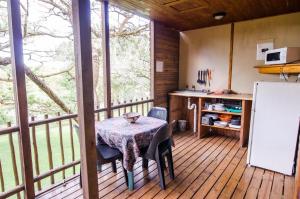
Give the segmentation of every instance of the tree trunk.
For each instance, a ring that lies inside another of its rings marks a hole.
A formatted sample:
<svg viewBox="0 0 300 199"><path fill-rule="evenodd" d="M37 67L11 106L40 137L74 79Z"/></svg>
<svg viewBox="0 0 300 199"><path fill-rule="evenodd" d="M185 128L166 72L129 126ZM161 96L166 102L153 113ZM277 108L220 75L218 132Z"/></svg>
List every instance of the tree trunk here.
<svg viewBox="0 0 300 199"><path fill-rule="evenodd" d="M25 67L25 72L29 79L33 82L44 92L49 96L49 98L53 100L63 111L67 113L71 113L71 111L65 103L53 92L51 88L46 85L45 82L36 75L26 66ZM9 66L7 65L11 64L11 59L8 57L1 58L0 56L0 65L5 66Z"/></svg>
<svg viewBox="0 0 300 199"><path fill-rule="evenodd" d="M60 107L63 111L67 113L71 113L71 112L67 105L53 92L51 88L47 86L43 80L42 80L36 75L27 67L25 67L25 70L26 74L32 82L33 82L43 91Z"/></svg>

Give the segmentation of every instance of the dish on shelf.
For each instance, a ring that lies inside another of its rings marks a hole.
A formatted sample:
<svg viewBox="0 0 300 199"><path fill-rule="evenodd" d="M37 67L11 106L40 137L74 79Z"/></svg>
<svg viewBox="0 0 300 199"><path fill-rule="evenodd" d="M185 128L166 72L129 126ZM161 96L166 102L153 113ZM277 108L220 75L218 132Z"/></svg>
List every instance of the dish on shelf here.
<svg viewBox="0 0 300 199"><path fill-rule="evenodd" d="M229 124L230 129L231 128L240 129L241 127L241 125L239 125Z"/></svg>
<svg viewBox="0 0 300 199"><path fill-rule="evenodd" d="M241 109L237 109L227 108L225 110L228 112L236 113L240 113L243 111Z"/></svg>
<svg viewBox="0 0 300 199"><path fill-rule="evenodd" d="M227 112L240 113L242 112L242 107L239 105L226 105L226 109L225 109Z"/></svg>
<svg viewBox="0 0 300 199"><path fill-rule="evenodd" d="M213 105L214 109L214 110L219 111L225 111L225 107L224 104L220 103L216 104Z"/></svg>
<svg viewBox="0 0 300 199"><path fill-rule="evenodd" d="M202 124L202 126L213 128L223 129L236 131L240 131L240 128L231 128L228 126L224 127L222 126L210 125Z"/></svg>
<svg viewBox="0 0 300 199"><path fill-rule="evenodd" d="M231 119L230 124L235 125L240 125L241 123L241 119L239 118L233 118L235 119Z"/></svg>
<svg viewBox="0 0 300 199"><path fill-rule="evenodd" d="M212 117L209 117L203 116L201 120L201 123L207 125L213 125L213 121Z"/></svg>
<svg viewBox="0 0 300 199"><path fill-rule="evenodd" d="M220 121L215 121L214 124L216 126L222 127L226 127L228 124L228 122Z"/></svg>
<svg viewBox="0 0 300 199"><path fill-rule="evenodd" d="M224 122L230 122L230 121L232 117L232 115L222 114L220 116L219 114L219 119Z"/></svg>
<svg viewBox="0 0 300 199"><path fill-rule="evenodd" d="M219 116L217 115L219 114L217 114L208 113L203 116L207 117L211 117L213 120L217 120Z"/></svg>

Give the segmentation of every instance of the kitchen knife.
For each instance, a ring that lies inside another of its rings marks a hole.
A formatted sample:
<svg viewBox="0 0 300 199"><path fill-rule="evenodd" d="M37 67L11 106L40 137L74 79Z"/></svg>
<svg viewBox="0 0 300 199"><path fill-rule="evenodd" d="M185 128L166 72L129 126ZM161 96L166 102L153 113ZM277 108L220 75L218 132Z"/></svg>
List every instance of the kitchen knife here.
<svg viewBox="0 0 300 199"><path fill-rule="evenodd" d="M201 84L200 73L200 69L198 72L198 76L197 83L200 84Z"/></svg>
<svg viewBox="0 0 300 199"><path fill-rule="evenodd" d="M209 88L210 86L210 82L212 78L211 74L211 70L209 68L208 73L208 78Z"/></svg>
<svg viewBox="0 0 300 199"><path fill-rule="evenodd" d="M204 83L206 87L207 76L207 73L205 69L204 72Z"/></svg>
<svg viewBox="0 0 300 199"><path fill-rule="evenodd" d="M203 76L203 71L201 69L200 71L200 84L203 84L203 77L202 74Z"/></svg>

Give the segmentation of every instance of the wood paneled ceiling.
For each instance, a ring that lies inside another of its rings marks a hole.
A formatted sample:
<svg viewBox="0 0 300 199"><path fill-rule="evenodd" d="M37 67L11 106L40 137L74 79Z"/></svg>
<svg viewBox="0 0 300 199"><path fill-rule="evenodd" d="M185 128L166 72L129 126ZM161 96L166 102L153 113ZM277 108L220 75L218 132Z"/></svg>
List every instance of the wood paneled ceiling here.
<svg viewBox="0 0 300 199"><path fill-rule="evenodd" d="M187 30L223 24L240 21L288 13L300 11L300 0L111 0L110 2L123 8L143 16L147 16L154 20L159 21L172 27L178 30ZM224 10L227 14L222 20L218 21L213 18L213 14Z"/></svg>

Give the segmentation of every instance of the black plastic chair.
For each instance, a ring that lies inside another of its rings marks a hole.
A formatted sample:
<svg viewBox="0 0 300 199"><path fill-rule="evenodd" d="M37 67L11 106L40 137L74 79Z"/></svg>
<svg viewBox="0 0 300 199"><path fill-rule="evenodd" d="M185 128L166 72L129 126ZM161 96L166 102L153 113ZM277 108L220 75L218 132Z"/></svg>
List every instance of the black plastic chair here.
<svg viewBox="0 0 300 199"><path fill-rule="evenodd" d="M152 107L150 111L149 111L147 116L150 117L151 117L167 121L167 109L162 107L153 107L153 109Z"/></svg>
<svg viewBox="0 0 300 199"><path fill-rule="evenodd" d="M106 144L100 143L98 142L96 146L97 152L97 170L100 171L101 171L101 166L104 164L111 163L112 167L112 170L115 174L117 171L116 164L116 160L118 160L122 162L122 166L126 182L127 182L128 185L127 171L123 166L123 156L121 152L117 149L113 148ZM73 125L73 126L78 137L79 140L79 126L77 125ZM80 171L80 187L82 187L81 170Z"/></svg>
<svg viewBox="0 0 300 199"><path fill-rule="evenodd" d="M153 138L146 152L142 155L143 161L143 168L147 168L148 166L148 160L155 160L157 164L157 167L160 179L160 185L161 189L165 189L165 176L164 178L165 159L163 158L167 157L168 166L170 177L172 180L175 178L173 165L172 148L172 139L169 133L169 131L171 127L171 125L167 125L160 127L153 137Z"/></svg>

